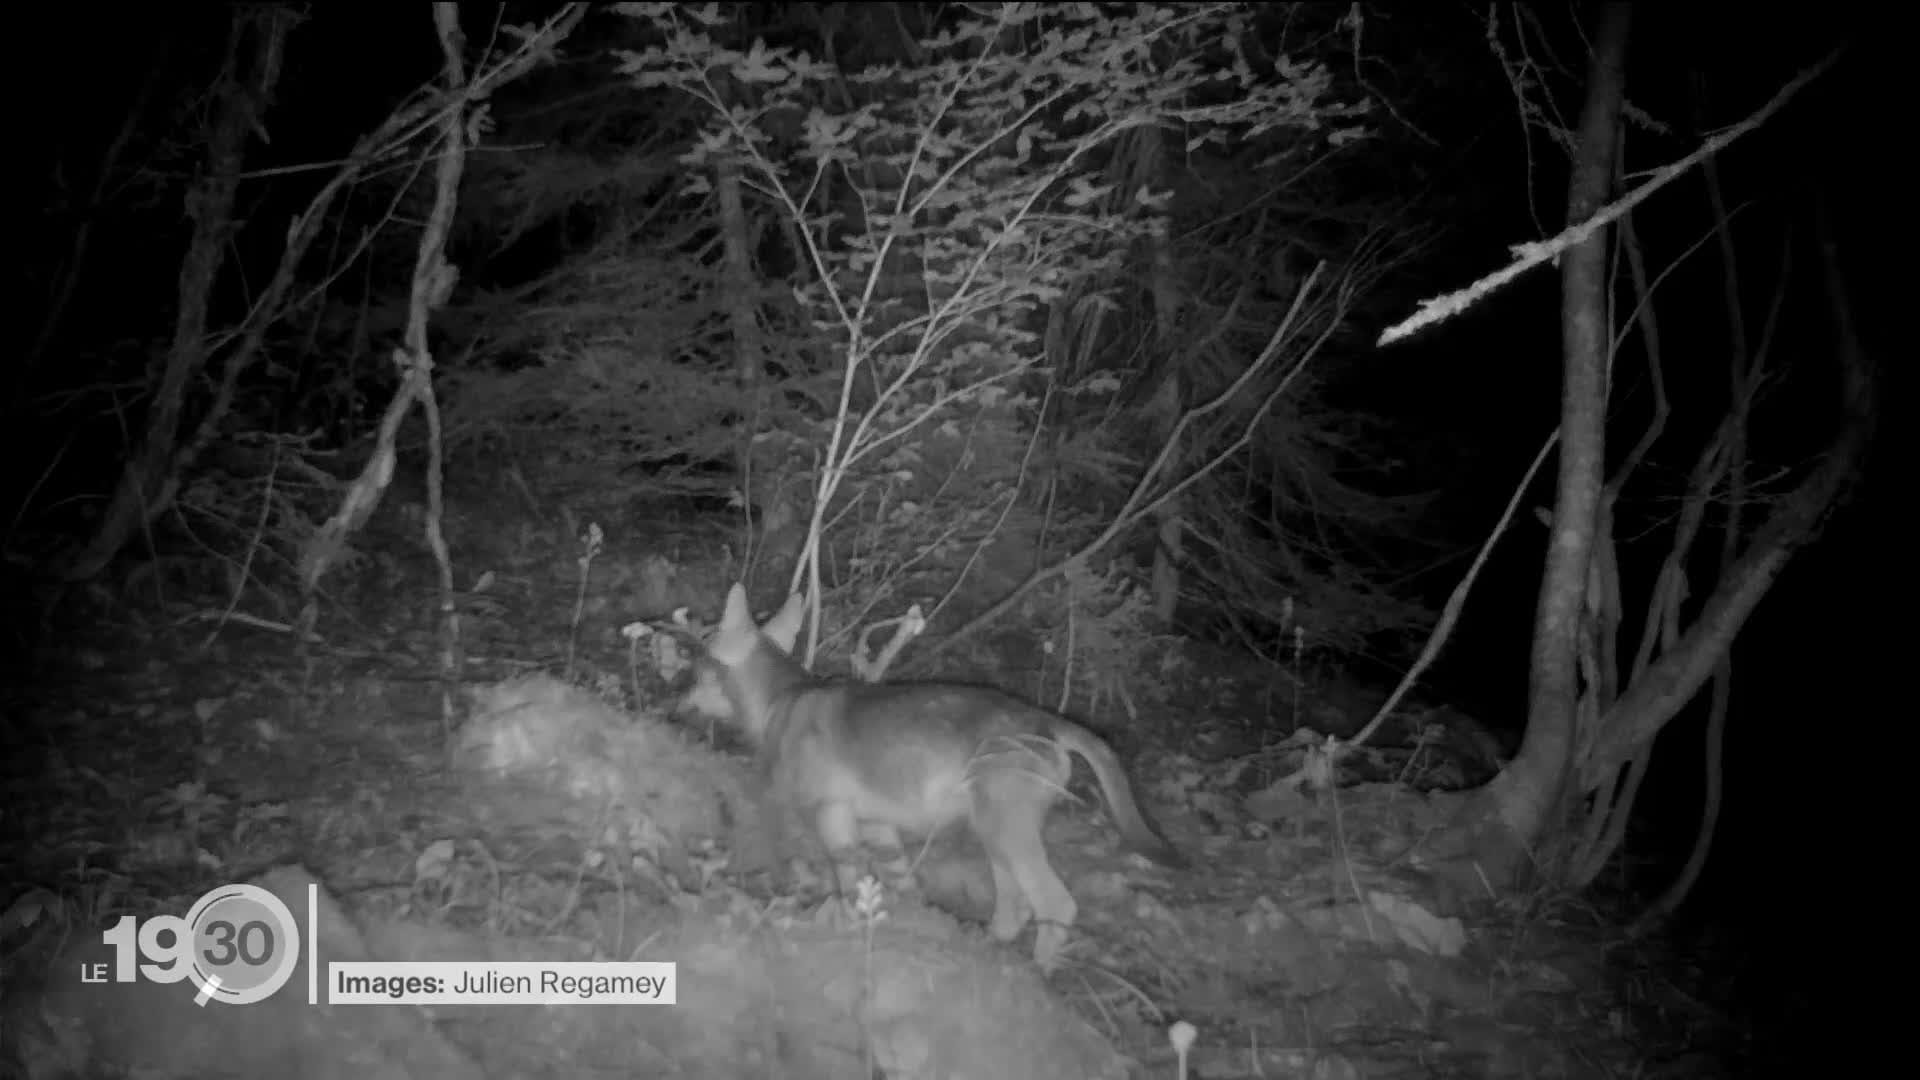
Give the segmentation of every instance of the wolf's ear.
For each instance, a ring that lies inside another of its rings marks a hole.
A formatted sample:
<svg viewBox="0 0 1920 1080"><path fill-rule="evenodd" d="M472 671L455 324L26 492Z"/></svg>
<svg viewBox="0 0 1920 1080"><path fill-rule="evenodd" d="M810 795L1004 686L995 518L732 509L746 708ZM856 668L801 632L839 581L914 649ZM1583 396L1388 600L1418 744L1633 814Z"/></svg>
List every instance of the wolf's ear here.
<svg viewBox="0 0 1920 1080"><path fill-rule="evenodd" d="M761 631L783 652L792 655L807 608L807 599L804 593L797 592L790 595L780 610L761 627Z"/></svg>
<svg viewBox="0 0 1920 1080"><path fill-rule="evenodd" d="M719 629L723 634L734 635L745 633L751 633L756 629L748 604L747 596L742 584L736 582L731 587L728 593Z"/></svg>

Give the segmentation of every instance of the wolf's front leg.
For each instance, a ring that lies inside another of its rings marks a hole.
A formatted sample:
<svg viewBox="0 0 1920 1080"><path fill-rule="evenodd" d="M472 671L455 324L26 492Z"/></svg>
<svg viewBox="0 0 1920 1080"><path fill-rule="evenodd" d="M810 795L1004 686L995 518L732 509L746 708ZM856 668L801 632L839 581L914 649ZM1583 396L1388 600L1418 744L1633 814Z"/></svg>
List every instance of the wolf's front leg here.
<svg viewBox="0 0 1920 1080"><path fill-rule="evenodd" d="M860 832L851 807L845 803L829 802L820 805L815 812L816 830L832 864L839 898L845 903L852 904L858 896L858 883L867 873L864 854L859 840Z"/></svg>
<svg viewBox="0 0 1920 1080"><path fill-rule="evenodd" d="M907 895L919 893L918 884L897 828L885 823L861 823L859 829L868 851L881 872L880 879L898 894Z"/></svg>

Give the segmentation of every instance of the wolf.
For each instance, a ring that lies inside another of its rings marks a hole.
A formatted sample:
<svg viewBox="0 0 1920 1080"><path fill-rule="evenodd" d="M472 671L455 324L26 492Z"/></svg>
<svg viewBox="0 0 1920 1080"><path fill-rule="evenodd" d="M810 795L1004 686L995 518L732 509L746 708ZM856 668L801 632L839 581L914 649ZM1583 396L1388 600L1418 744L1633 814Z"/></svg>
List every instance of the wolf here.
<svg viewBox="0 0 1920 1080"><path fill-rule="evenodd" d="M770 775L774 806L807 817L831 858L842 898L855 896L862 840L882 856L887 875L904 888L912 881L900 834L928 836L964 818L988 854L996 901L988 930L999 942L1012 942L1037 915L1033 960L1044 973L1054 969L1078 911L1076 902L1050 864L1041 833L1047 815L1071 775L1073 754L1089 762L1124 840L1137 852L1171 868L1186 866L1188 860L1142 815L1119 759L1107 744L1085 728L991 688L932 682L873 683L817 679L791 656L806 609L806 597L795 593L764 626L754 624L744 589L738 582L730 589L720 625L707 646L696 685L678 710L730 724L756 746Z"/></svg>

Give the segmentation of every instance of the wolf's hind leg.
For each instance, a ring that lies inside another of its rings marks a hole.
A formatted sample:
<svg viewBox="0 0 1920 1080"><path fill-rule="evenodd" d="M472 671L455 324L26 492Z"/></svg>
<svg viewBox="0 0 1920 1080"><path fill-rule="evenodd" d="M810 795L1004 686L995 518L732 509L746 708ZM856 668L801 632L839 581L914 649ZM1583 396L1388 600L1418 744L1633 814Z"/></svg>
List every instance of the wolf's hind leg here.
<svg viewBox="0 0 1920 1080"><path fill-rule="evenodd" d="M995 913L990 929L999 940L1012 940L1031 915L1038 920L1033 956L1043 971L1052 970L1077 914L1077 903L1050 864L1041 831L1058 784L1031 771L1007 769L981 774L975 783L972 823L992 862L996 890Z"/></svg>

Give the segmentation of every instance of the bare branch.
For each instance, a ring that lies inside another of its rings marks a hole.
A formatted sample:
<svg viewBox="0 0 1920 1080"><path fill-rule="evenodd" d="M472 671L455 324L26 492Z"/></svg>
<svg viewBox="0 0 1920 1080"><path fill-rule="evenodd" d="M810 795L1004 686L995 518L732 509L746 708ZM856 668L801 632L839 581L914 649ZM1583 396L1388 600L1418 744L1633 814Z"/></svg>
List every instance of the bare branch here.
<svg viewBox="0 0 1920 1080"><path fill-rule="evenodd" d="M1460 290L1419 303L1416 313L1384 330L1376 342L1385 346L1462 312L1534 268L1555 260L1616 220L1688 170L1759 127L1805 87L1834 66L1844 52L1843 45L1782 87L1771 100L1745 119L1704 141L1694 152L1654 172L1653 176L1633 191L1584 220L1575 222L1553 238L1511 246L1514 262Z"/></svg>

